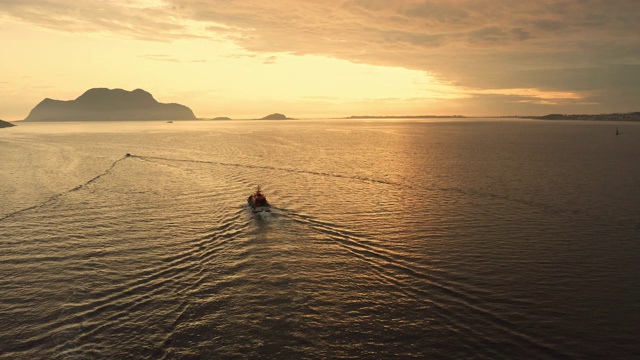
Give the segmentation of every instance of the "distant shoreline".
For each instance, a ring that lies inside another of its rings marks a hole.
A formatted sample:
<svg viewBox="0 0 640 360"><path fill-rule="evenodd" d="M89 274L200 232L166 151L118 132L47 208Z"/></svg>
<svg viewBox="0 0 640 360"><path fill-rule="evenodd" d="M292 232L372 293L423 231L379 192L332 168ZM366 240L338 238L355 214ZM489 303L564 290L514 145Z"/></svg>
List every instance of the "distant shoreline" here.
<svg viewBox="0 0 640 360"><path fill-rule="evenodd" d="M557 120L588 121L610 121L633 122L640 122L640 112L628 112L626 113L588 114L551 114L539 116L533 115L513 115L491 116L476 116L454 115L386 115L382 116L378 115L355 115L344 117L308 118L308 120L319 119L348 120L387 119L487 119L519 119L546 120L550 121ZM256 118L239 118L235 119L227 117L208 118L202 118L192 119L198 121L218 121L249 120L263 120ZM42 122L93 122L85 120L77 120L69 120L39 121ZM147 119L143 120L137 119L130 119L130 121L146 121L150 122L157 121L166 121L162 119ZM103 121L128 121L126 120L100 120ZM283 120L294 120L296 119L287 117ZM23 122L24 120L12 120L12 122ZM186 120L173 119L173 121L184 121Z"/></svg>
<svg viewBox="0 0 640 360"><path fill-rule="evenodd" d="M628 113L621 113L599 114L552 114L541 116L519 116L516 118L521 118L543 120L575 120L608 121L640 121L640 112L630 112Z"/></svg>
<svg viewBox="0 0 640 360"><path fill-rule="evenodd" d="M596 121L629 121L631 122L640 121L640 112L630 112L626 113L589 114L551 114L539 116L529 115L492 116L474 116L452 115L422 115L388 116L379 116L371 115L353 116L345 117L339 119L463 119L486 118L510 118L523 119L546 120L573 120Z"/></svg>
<svg viewBox="0 0 640 360"><path fill-rule="evenodd" d="M345 117L340 119L410 119L433 118L467 118L466 116L458 115L415 115L393 116L385 116L365 115L359 116L355 115L353 116Z"/></svg>

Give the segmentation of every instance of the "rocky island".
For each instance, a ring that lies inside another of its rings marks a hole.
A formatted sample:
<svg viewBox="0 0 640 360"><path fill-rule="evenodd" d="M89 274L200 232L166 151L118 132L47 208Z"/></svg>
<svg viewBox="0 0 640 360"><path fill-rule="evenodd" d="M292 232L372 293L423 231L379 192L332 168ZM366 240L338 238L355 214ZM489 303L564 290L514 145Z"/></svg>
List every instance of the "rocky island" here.
<svg viewBox="0 0 640 360"><path fill-rule="evenodd" d="M261 120L282 120L291 119L284 115L279 113L274 113L261 118Z"/></svg>
<svg viewBox="0 0 640 360"><path fill-rule="evenodd" d="M25 121L101 121L124 120L196 120L195 116L191 109L183 105L172 103L158 103L151 94L141 89L130 91L120 89L92 88L74 100L64 101L47 98L42 101L30 112Z"/></svg>
<svg viewBox="0 0 640 360"><path fill-rule="evenodd" d="M0 128L10 127L15 126L15 125L9 122L8 122L1 120L0 121Z"/></svg>

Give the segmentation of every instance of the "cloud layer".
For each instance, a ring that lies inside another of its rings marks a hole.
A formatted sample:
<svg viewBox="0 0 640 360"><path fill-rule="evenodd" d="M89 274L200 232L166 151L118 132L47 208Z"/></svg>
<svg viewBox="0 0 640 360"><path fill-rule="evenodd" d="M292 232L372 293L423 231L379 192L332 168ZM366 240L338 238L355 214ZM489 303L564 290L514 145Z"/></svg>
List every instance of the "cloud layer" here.
<svg viewBox="0 0 640 360"><path fill-rule="evenodd" d="M112 32L140 39L171 42L195 37L231 41L251 52L326 56L361 63L399 67L424 71L447 83L460 87L476 100L490 97L492 102L539 104L546 107L555 104L569 110L581 106L603 111L612 110L629 111L638 103L640 91L640 4L634 0L549 0L527 1L501 0L460 0L438 1L416 0L326 0L310 1L288 0L230 0L208 1L192 0L107 2L103 1L21 0L0 0L0 15L36 25L68 32Z"/></svg>

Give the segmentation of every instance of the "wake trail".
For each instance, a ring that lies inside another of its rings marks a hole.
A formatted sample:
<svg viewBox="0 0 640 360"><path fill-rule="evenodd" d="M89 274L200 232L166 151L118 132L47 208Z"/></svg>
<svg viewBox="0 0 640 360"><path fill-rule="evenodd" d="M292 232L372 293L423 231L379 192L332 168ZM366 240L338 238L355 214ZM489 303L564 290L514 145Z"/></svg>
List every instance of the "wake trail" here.
<svg viewBox="0 0 640 360"><path fill-rule="evenodd" d="M518 327L515 323L498 315L482 305L482 299L490 294L474 289L463 283L446 279L446 273L436 269L431 265L427 265L413 261L402 254L396 254L372 242L367 240L367 236L330 223L318 220L312 217L285 210L283 214L294 221L307 226L312 230L327 236L327 240L337 244L354 257L363 261L369 265L371 270L377 275L379 280L393 286L401 292L419 299L435 310L433 314L443 319L461 331L473 334L477 338L481 338L483 334L466 325L464 319L465 314L473 314L485 327L498 331L516 342L533 346L542 353L561 357L565 356L552 342ZM419 281L420 286L406 281L407 276ZM449 304L453 304L463 312L460 313L451 310ZM520 306L529 306L529 302L523 301ZM441 295L437 301L434 297L436 293Z"/></svg>
<svg viewBox="0 0 640 360"><path fill-rule="evenodd" d="M237 235L229 235L229 231L236 219L230 219L225 223L209 230L205 233L184 243L190 245L178 253L170 253L161 258L158 265L144 267L128 279L114 283L86 301L68 305L49 314L38 328L37 334L17 346L14 350L22 352L32 348L53 335L76 324L83 324L80 339L90 339L100 335L111 328L118 327L131 320L130 315L138 313L136 309L144 306L153 298L169 292L179 295L182 299L178 305L173 307L172 314L178 314L172 325L174 328L188 307L190 294L203 287L209 274L208 265L219 253L224 251ZM228 271L237 275L240 265L232 265ZM239 225L238 233L246 231L247 223ZM99 322L94 321L101 318L106 319Z"/></svg>
<svg viewBox="0 0 640 360"><path fill-rule="evenodd" d="M257 169L278 171L354 180L371 183L422 191L435 191L447 193L458 194L464 196L503 201L509 203L527 207L549 214L567 214L572 216L585 215L604 222L617 225L624 228L632 228L637 231L640 231L640 220L635 224L631 224L627 221L607 216L587 209L579 208L574 208L520 198L473 189L464 189L457 187L452 187L434 186L426 187L412 184L408 182L385 180L366 177L291 168L260 165L255 165L216 161L206 160L186 159L170 158L164 157L135 155L132 154L129 156L143 160L150 161L156 160L174 162L207 164L252 169Z"/></svg>
<svg viewBox="0 0 640 360"><path fill-rule="evenodd" d="M236 163L214 161L187 159L182 159L148 156L131 155L129 156L145 160L159 160L177 162L208 164L235 167L254 169L272 170L314 175L339 178L358 180L366 182L393 185L404 186L403 184L377 179L362 177L340 174L321 172L320 171L304 170L289 168L260 165L252 165Z"/></svg>
<svg viewBox="0 0 640 360"><path fill-rule="evenodd" d="M94 177L87 181L68 190L63 191L48 198L42 202L32 206L15 211L9 213L0 217L0 221L3 221L7 219L25 212L38 209L54 202L61 197L72 192L77 191L85 187L99 179L109 174L118 164L120 162L131 156L128 154L121 158L114 161L106 170Z"/></svg>

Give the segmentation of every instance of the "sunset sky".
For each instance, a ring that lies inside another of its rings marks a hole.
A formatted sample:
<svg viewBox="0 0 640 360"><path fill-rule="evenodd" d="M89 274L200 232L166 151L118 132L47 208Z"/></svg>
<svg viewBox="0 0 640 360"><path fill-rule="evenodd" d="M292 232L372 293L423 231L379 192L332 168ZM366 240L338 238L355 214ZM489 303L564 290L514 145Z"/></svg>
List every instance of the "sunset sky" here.
<svg viewBox="0 0 640 360"><path fill-rule="evenodd" d="M468 116L564 113L595 113L640 111L640 1L632 0L396 0L65 0L0 0L0 35L2 51L0 67L0 119L22 120L42 98L72 100L91 87L145 89L161 102L176 102L189 106L198 117L257 118L277 111L296 118L371 115L463 114Z"/></svg>

